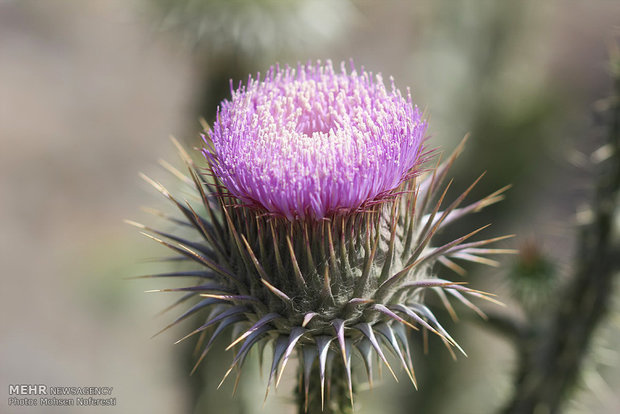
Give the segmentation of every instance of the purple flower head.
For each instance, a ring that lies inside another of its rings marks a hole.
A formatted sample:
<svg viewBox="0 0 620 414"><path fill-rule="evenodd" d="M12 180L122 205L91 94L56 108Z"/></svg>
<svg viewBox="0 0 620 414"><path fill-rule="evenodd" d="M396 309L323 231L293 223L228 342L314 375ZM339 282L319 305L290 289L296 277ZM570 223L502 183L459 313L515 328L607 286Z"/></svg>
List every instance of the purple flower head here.
<svg viewBox="0 0 620 414"><path fill-rule="evenodd" d="M221 104L210 136L214 151L204 150L204 154L212 163L214 172L225 187L242 202L259 207L290 219L320 219L338 212L356 210L365 203L382 198L414 173L421 162L426 124L417 108L412 105L410 93L405 99L392 83L391 90L386 89L380 76L364 72L359 73L353 68L348 74L343 63L339 73L335 72L331 62L299 65L295 68L272 67L264 80L250 78L247 85L232 91L232 97Z"/></svg>

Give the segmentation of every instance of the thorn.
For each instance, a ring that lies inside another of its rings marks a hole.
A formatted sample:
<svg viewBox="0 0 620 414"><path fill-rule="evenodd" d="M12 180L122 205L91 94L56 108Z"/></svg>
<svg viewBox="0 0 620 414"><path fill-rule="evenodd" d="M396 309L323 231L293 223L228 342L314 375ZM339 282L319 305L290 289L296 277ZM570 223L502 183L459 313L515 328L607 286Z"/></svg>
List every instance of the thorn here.
<svg viewBox="0 0 620 414"><path fill-rule="evenodd" d="M193 165L193 161L183 146L174 136L170 135L169 137L174 146L176 147L184 162L189 165Z"/></svg>
<svg viewBox="0 0 620 414"><path fill-rule="evenodd" d="M246 338L258 329L263 326L276 319L281 318L280 314L273 313L269 313L261 318L249 329L230 344L225 350L227 351Z"/></svg>
<svg viewBox="0 0 620 414"><path fill-rule="evenodd" d="M145 229L146 227L146 226L140 223L133 221L134 220L124 219L126 220L122 220L127 224L141 229Z"/></svg>
<svg viewBox="0 0 620 414"><path fill-rule="evenodd" d="M314 317L318 315L317 313L313 312L309 312L305 314L304 317L303 321L301 325L304 329L308 324Z"/></svg>
<svg viewBox="0 0 620 414"><path fill-rule="evenodd" d="M454 322L457 322L459 319L454 309L450 303L443 290L444 289L432 289L436 292L440 299L442 303L448 312L450 316Z"/></svg>
<svg viewBox="0 0 620 414"><path fill-rule="evenodd" d="M260 278L261 282L273 293L288 304L291 304L292 300L283 292L278 289L265 280L266 279Z"/></svg>

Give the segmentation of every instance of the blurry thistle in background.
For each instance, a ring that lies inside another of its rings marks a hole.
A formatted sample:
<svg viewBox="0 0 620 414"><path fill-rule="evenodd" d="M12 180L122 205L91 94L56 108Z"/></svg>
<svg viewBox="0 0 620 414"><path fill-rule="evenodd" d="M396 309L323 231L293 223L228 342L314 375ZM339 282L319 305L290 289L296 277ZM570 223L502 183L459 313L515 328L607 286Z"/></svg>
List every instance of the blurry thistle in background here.
<svg viewBox="0 0 620 414"><path fill-rule="evenodd" d="M464 271L454 260L489 264L488 255L514 253L508 249L494 249L486 246L510 236L469 241L487 225L439 246L433 246L433 237L446 226L503 198L505 187L471 204L463 202L481 177L451 203L443 202L450 184L444 185L450 168L464 147L465 140L445 162L432 161L436 152L424 147L427 124L416 107L392 85L386 89L380 76L341 67L340 73L334 70L330 62L271 69L262 81L259 75L232 93L232 99L222 102L213 127L205 132L205 165L196 162L176 143L189 172L170 171L192 186L200 203L194 206L173 196L159 183L144 177L180 210L182 218L169 218L179 228L196 230L195 238L166 233L133 222L144 234L174 251L180 259L194 263L198 267L146 277L198 278L197 284L158 291L186 292L179 302L195 299L195 303L166 329L194 314L207 314L204 324L181 339L198 335L201 352L195 370L220 334L227 329L232 332L233 361L222 382L235 371L239 380L242 366L251 349L257 348L261 360L267 343L272 345L267 389L278 385L291 355L299 358L299 412L350 412L358 373L351 370L353 353L361 356L369 383L373 383L375 363L384 364L395 377L394 360L417 388L407 329L436 334L450 351L463 351L425 304L425 295L433 293L452 314L451 298L485 316L467 296L498 303L490 294L466 287L464 283L438 278L436 263L460 275Z"/></svg>
<svg viewBox="0 0 620 414"><path fill-rule="evenodd" d="M344 29L344 20L353 7L348 0L311 0L302 2L296 1L266 0L251 1L207 0L150 0L161 12L160 23L162 29L172 29L181 31L186 42L194 47L208 47L212 53L223 53L230 52L231 45L239 53L255 59L259 56L273 50L279 51L312 45L312 38L319 36L330 38ZM316 20L316 16L322 16L321 21Z"/></svg>
<svg viewBox="0 0 620 414"><path fill-rule="evenodd" d="M304 1L286 0L147 0L158 30L178 32L184 43L193 49L203 84L198 99L198 113L212 123L217 104L227 96L229 80L245 80L247 74L289 55L297 56L301 49L306 57L322 45L328 44L348 30L356 11L350 0L308 0Z"/></svg>
<svg viewBox="0 0 620 414"><path fill-rule="evenodd" d="M511 291L519 302L528 311L533 311L540 310L540 307L546 305L553 290L557 285L557 265L547 256L539 242L534 239L528 239L522 245L517 259L508 273L508 279Z"/></svg>

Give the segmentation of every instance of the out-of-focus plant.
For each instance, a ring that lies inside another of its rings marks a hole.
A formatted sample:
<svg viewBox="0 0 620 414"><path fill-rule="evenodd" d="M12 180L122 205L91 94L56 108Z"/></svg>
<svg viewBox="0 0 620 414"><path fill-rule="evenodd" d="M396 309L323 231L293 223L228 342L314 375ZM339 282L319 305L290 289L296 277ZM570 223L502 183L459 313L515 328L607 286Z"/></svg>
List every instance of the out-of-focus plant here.
<svg viewBox="0 0 620 414"><path fill-rule="evenodd" d="M250 59L259 61L265 59L265 54L271 55L300 48L311 48L316 44L317 38L327 41L339 35L346 29L353 5L347 0L310 0L306 1L284 0L258 0L254 1L236 0L149 0L161 11L160 25L163 30L173 29L181 32L185 41L194 47L201 48L215 55L221 55L229 53L239 53Z"/></svg>
<svg viewBox="0 0 620 414"><path fill-rule="evenodd" d="M620 273L620 229L618 225L618 203L620 192L620 56L616 53L612 58L612 73L614 77L614 92L609 101L609 125L608 140L595 152L606 155L591 158L599 160L599 175L587 220L581 226L575 261L569 280L537 318L532 317L523 324L515 323L514 339L519 355L519 361L513 397L504 409L505 413L515 414L536 412L557 413L561 411L577 381L585 356L590 348L595 330L609 308L614 290L614 278Z"/></svg>
<svg viewBox="0 0 620 414"><path fill-rule="evenodd" d="M297 58L302 50L307 57L323 46L341 37L350 27L356 13L354 6L349 0L253 0L146 0L155 9L153 14L159 30L178 32L185 43L194 50L198 68L203 77L202 92L198 94L198 113L211 122L217 104L227 96L230 80L238 81L247 79L247 74L252 73L274 61L289 57Z"/></svg>
<svg viewBox="0 0 620 414"><path fill-rule="evenodd" d="M555 287L557 287L557 266L547 255L542 248L539 243L534 240L527 240L521 248L520 253L512 268L508 274L508 279L510 283L510 289L514 294L516 298L524 307L529 313L540 311L540 307L547 305Z"/></svg>

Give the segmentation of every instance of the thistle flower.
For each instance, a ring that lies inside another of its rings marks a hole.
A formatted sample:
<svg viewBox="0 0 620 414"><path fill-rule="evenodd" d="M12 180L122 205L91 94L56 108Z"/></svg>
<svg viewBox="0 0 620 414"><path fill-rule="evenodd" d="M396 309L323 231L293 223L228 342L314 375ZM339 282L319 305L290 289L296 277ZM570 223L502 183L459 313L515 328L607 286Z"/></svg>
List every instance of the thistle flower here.
<svg viewBox="0 0 620 414"><path fill-rule="evenodd" d="M418 109L412 106L410 94L405 100L392 82L392 91L387 91L378 75L376 82L368 72L346 74L343 63L342 73L336 74L330 63L323 65L298 66L297 70L272 68L264 81L249 79L247 87L232 92L232 99L222 103L210 137L215 151L203 150L221 183L239 200L285 217L289 220L302 219L319 220L335 213L358 209L362 204L380 198L416 173L421 156L423 137L427 123L422 121Z"/></svg>
<svg viewBox="0 0 620 414"><path fill-rule="evenodd" d="M468 242L481 228L438 247L431 244L434 234L456 220L500 200L505 188L469 205L460 207L473 185L446 207L443 201L449 186L442 187L449 169L462 150L464 141L446 161L430 171L423 168L434 152L424 149L426 124L408 93L405 98L393 85L386 89L380 76L354 70L336 72L330 62L271 69L263 81L258 76L232 92L231 99L222 103L212 129L205 132L205 167L196 162L176 143L188 169L188 176L170 168L174 174L191 183L201 203L195 207L172 196L161 184L144 177L179 209L184 219L171 218L172 222L195 231L197 239L165 233L137 224L145 234L197 265L196 270L158 274L146 277L196 277L199 283L163 291L186 292L177 304L192 298L200 299L165 329L194 314L206 313L205 322L185 337L210 334L195 367L203 360L216 338L229 328L233 333L234 360L224 379L235 369L239 372L251 348L258 347L261 358L266 344L273 344L267 391L273 382L277 385L292 355L298 356L304 405L317 405L319 396L308 398L309 390L320 390L321 407L332 382L343 380L353 403L352 354L360 355L372 384L374 364L379 361L396 377L387 355L391 354L417 388L407 329L429 331L439 336L447 347L462 350L424 303L425 292L434 292L451 313L450 296L482 315L467 296L495 301L490 295L440 277L446 269L433 266L437 262L461 275L464 271L453 259L490 264L496 263L483 256L511 251L482 247L506 237ZM342 397L331 393L332 402Z"/></svg>

